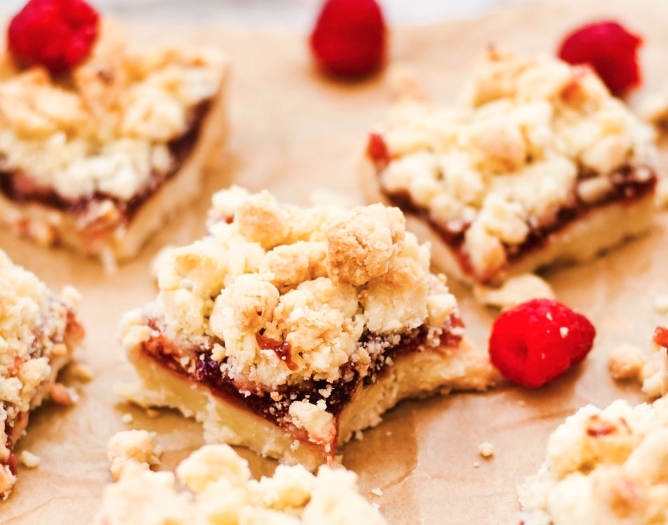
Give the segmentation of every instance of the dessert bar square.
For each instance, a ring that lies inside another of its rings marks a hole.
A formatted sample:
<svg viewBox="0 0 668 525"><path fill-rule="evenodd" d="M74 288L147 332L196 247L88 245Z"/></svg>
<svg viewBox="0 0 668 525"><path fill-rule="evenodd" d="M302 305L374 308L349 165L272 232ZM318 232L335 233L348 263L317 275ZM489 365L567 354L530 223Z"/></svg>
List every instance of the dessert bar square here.
<svg viewBox="0 0 668 525"><path fill-rule="evenodd" d="M18 462L14 450L15 443L24 433L28 422L30 411L38 407L49 394L55 383L59 370L68 363L84 335L83 329L75 317L75 305L78 300L78 293L72 288L66 287L60 297L56 296L32 273L12 263L6 254L0 250L0 497L7 498L17 479Z"/></svg>
<svg viewBox="0 0 668 525"><path fill-rule="evenodd" d="M405 220L400 210L379 204L350 210L336 207L282 207L267 191L253 195L240 187L215 193L209 221L209 236L188 246L174 249L162 259L158 272L159 293L155 301L124 316L122 344L140 376L140 384L120 387L119 394L141 405L173 407L203 423L206 441L248 446L261 454L312 467L333 459L338 447L357 431L380 423L381 415L402 399L455 390L484 390L497 378L485 353L479 352L467 341L455 298L448 290L444 276L429 272L430 247L419 244L414 234L405 231Z"/></svg>
<svg viewBox="0 0 668 525"><path fill-rule="evenodd" d="M8 51L0 57L0 219L19 233L46 245L64 245L84 254L97 256L109 263L133 257L149 237L172 215L199 192L202 169L212 150L224 138L226 125L223 99L227 66L226 61L217 50L182 46L133 49L128 46L125 34L117 24L106 20L89 58L63 75L53 76L41 65L19 70Z"/></svg>
<svg viewBox="0 0 668 525"><path fill-rule="evenodd" d="M498 284L511 276L529 272L557 263L585 261L631 236L647 230L654 216L654 195L657 178L653 130L634 116L619 98L612 97L596 74L586 66L572 66L550 56L526 57L491 49L477 66L470 81L465 103L450 107L437 107L405 98L397 101L382 132L371 134L361 166L362 183L369 201L383 201L400 207L408 216L409 226L423 240L433 241L434 263L446 273L470 284Z"/></svg>

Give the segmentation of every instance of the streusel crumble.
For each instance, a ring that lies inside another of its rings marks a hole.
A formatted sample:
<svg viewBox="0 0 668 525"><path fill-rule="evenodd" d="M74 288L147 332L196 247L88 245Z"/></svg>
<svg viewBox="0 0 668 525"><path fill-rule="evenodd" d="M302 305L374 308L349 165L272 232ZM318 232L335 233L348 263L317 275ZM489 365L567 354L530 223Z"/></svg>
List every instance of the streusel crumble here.
<svg viewBox="0 0 668 525"><path fill-rule="evenodd" d="M621 100L612 97L598 77L586 66L571 66L552 57L526 57L490 50L474 71L463 105L438 108L404 97L393 108L383 132L370 136L363 165L364 187L370 198L395 204L411 215L409 226L421 237L435 241L434 262L447 272L469 283L489 284L560 261L581 261L647 228L653 214L653 196L656 183L653 131L630 113Z"/></svg>
<svg viewBox="0 0 668 525"><path fill-rule="evenodd" d="M355 474L340 467L335 469L322 465L315 476L301 466L279 465L271 478L252 479L247 462L226 445L205 445L179 464L175 472L151 472L148 463L138 460L130 461L121 472L119 481L106 488L102 505L93 523L99 525L145 525L161 523L173 525L199 524L204 525L236 525L258 523L265 525L384 525L386 522L377 509L358 493ZM134 440L126 433L113 439L120 445L125 438L130 438L134 449ZM148 457L151 451L142 454ZM180 491L177 484L183 487Z"/></svg>
<svg viewBox="0 0 668 525"><path fill-rule="evenodd" d="M290 462L300 462L310 467L333 458L338 445L350 439L355 431L380 423L380 415L404 398L457 389L486 389L495 376L485 355L476 351L463 339L464 331L455 299L447 287L443 276L429 273L429 245L420 245L414 235L406 231L402 212L379 204L350 210L336 207L284 208L266 191L254 195L237 186L214 194L208 236L192 245L168 251L158 271L159 293L155 301L126 315L122 328L123 345L141 377L141 385L121 390L121 395L145 406L170 406L203 422L207 441L246 445L261 453Z"/></svg>
<svg viewBox="0 0 668 525"><path fill-rule="evenodd" d="M49 396L59 370L70 361L73 352L83 338L83 329L76 319L74 309L79 297L73 288L65 288L60 297L52 293L33 273L13 264L4 252L0 251L0 486L0 497L7 498L17 479L18 461L13 451L16 442L23 434L28 423L30 411L38 406Z"/></svg>
<svg viewBox="0 0 668 525"><path fill-rule="evenodd" d="M126 34L115 24L107 20L89 58L62 76L54 77L41 65L20 70L6 49L0 57L0 218L19 232L47 245L63 244L83 253L102 256L110 260L133 257L149 235L196 193L202 165L224 131L223 96L226 62L218 51L187 46L133 49L126 45Z"/></svg>
<svg viewBox="0 0 668 525"><path fill-rule="evenodd" d="M668 455L665 450L668 437L668 399L662 398L649 405L645 404L632 408L626 401L618 400L603 411L591 405L581 409L557 429L549 438L546 462L536 475L528 479L519 490L521 504L523 508L522 523L526 525L598 525L667 523L668 519Z"/></svg>

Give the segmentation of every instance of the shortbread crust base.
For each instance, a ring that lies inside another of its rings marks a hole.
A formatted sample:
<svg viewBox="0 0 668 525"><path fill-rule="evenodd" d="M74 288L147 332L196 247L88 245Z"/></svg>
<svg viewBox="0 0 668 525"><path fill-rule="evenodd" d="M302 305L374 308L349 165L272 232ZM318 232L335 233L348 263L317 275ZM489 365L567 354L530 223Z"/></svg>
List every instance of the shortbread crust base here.
<svg viewBox="0 0 668 525"><path fill-rule="evenodd" d="M420 242L430 242L432 247L432 264L441 271L470 286L477 284L499 284L511 277L536 271L550 266L585 262L594 258L603 252L620 244L627 239L640 235L650 228L656 211L656 206L653 192L633 200L631 204L627 202L614 202L590 209L584 216L569 223L564 227L549 235L549 240L545 246L533 250L508 266L501 272L483 283L463 271L454 252L426 222L411 214L406 214L407 229L416 234ZM365 155L360 163L359 171L361 188L368 202L382 202L387 205L393 205L382 192L377 180L376 168Z"/></svg>
<svg viewBox="0 0 668 525"><path fill-rule="evenodd" d="M96 256L107 262L119 262L134 258L150 236L188 204L200 193L203 170L215 147L225 143L228 131L225 99L227 78L225 73L219 91L211 100L211 105L202 122L198 139L191 152L187 155L178 171L158 188L139 208L128 224L91 230L78 225L79 217L69 212L34 202L26 203L17 203L0 193L0 220L8 225L20 235L28 237L45 246L63 246L88 256Z"/></svg>
<svg viewBox="0 0 668 525"><path fill-rule="evenodd" d="M264 456L275 458L286 464L301 464L311 470L328 460L322 448L309 443L301 442L271 422L212 393L209 388L186 379L168 370L143 352L139 345L128 350L128 356L138 373L140 380L138 384L117 386L116 393L125 399L144 407L167 407L177 409L187 417L192 417L203 424L205 441L212 443L222 443L245 446ZM381 415L403 399L425 397L438 392L446 394L452 391L465 390L484 391L498 380L498 374L490 364L486 355L478 351L466 340L456 347L410 353L397 358L384 376L375 384L359 388L348 405L343 410L338 419L338 446L348 441L356 431L375 426L381 422Z"/></svg>

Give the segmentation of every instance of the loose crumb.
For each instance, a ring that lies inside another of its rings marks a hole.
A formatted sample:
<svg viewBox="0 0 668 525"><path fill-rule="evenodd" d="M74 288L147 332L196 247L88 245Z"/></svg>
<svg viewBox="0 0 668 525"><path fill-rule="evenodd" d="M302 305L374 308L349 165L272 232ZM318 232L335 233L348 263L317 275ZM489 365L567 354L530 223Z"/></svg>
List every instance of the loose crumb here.
<svg viewBox="0 0 668 525"><path fill-rule="evenodd" d="M473 467L475 468L479 468L480 464L478 461L474 461L473 463Z"/></svg>
<svg viewBox="0 0 668 525"><path fill-rule="evenodd" d="M147 416L150 418L154 419L159 417L161 414L161 412L160 411L155 409L150 408L145 411Z"/></svg>
<svg viewBox="0 0 668 525"><path fill-rule="evenodd" d="M363 434L361 430L357 430L354 436L356 440L361 441L363 440Z"/></svg>
<svg viewBox="0 0 668 525"><path fill-rule="evenodd" d="M73 366L72 371L76 379L83 382L88 382L92 380L94 376L93 371L91 367L83 363L77 363Z"/></svg>
<svg viewBox="0 0 668 525"><path fill-rule="evenodd" d="M478 448L478 452L482 457L487 458L491 457L494 453L494 446L492 443L488 442L484 442L480 444Z"/></svg>
<svg viewBox="0 0 668 525"><path fill-rule="evenodd" d="M126 424L129 424L133 422L133 417L131 413L126 413L121 417L121 421Z"/></svg>
<svg viewBox="0 0 668 525"><path fill-rule="evenodd" d="M371 488L371 493L377 496L381 496L383 495L383 491L379 488L373 488L372 490Z"/></svg>
<svg viewBox="0 0 668 525"><path fill-rule="evenodd" d="M67 387L61 383L54 383L51 389L50 394L52 400L56 403L61 405L68 406L77 403L79 400L79 396L75 390L71 387Z"/></svg>
<svg viewBox="0 0 668 525"><path fill-rule="evenodd" d="M155 435L144 430L133 430L127 431L119 432L112 437L107 446L107 456L111 464L110 469L114 479L118 480L123 471L128 465L133 464L138 465L145 469L149 468L160 463L158 456L161 451L154 446L153 437Z"/></svg>
<svg viewBox="0 0 668 525"><path fill-rule="evenodd" d="M24 450L20 453L18 458L21 464L28 468L35 468L39 465L40 461L40 457L26 450Z"/></svg>
<svg viewBox="0 0 668 525"><path fill-rule="evenodd" d="M608 366L611 377L615 380L627 380L632 379L639 380L641 372L646 362L646 357L641 349L632 345L626 344L622 344L610 352L608 362Z"/></svg>
<svg viewBox="0 0 668 525"><path fill-rule="evenodd" d="M654 308L657 313L664 315L668 314L668 295L664 294L655 297L654 302Z"/></svg>

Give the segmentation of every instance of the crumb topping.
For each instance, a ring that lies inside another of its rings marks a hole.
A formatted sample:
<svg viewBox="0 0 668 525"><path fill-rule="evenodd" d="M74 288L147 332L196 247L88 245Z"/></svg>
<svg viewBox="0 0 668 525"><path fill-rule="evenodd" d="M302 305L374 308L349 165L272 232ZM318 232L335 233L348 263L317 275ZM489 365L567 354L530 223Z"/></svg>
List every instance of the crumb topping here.
<svg viewBox="0 0 668 525"><path fill-rule="evenodd" d="M27 422L27 413L40 404L45 394L44 387L52 381L52 360L69 361L71 349L67 347L72 334L68 334L77 296L71 288L66 288L60 298L55 295L32 273L14 264L4 252L0 251L0 494L6 494L15 480L15 474L8 465L14 442L20 437Z"/></svg>
<svg viewBox="0 0 668 525"><path fill-rule="evenodd" d="M371 339L371 335L383 336L389 344L398 344L401 335L419 329L433 331L424 344L436 347L442 344L438 338L445 328L461 336L461 324L448 325L457 313L457 305L443 277L429 273L429 245L419 245L414 235L405 231L405 222L400 210L379 205L346 209L337 207L283 208L267 191L253 195L238 186L214 194L209 236L186 247L173 249L163 256L158 272L159 297L142 311L129 313L125 322L124 346L130 347L163 333L178 348L208 349L213 362L242 390L269 392L311 381L337 382L354 369L363 378L374 373L375 358L387 345ZM309 407L295 406L288 409L295 425L324 436L332 432L335 426L325 408L312 402ZM196 371L198 355L185 356L184 368Z"/></svg>
<svg viewBox="0 0 668 525"><path fill-rule="evenodd" d="M412 204L428 211L432 220L449 232L463 235L462 247L475 271L482 275L492 274L507 263L508 247L522 245L533 229L553 223L562 208L571 206L577 199L588 204L602 202L612 191L619 171L629 166L640 168L631 175L639 180L648 180L654 161L653 131L634 116L620 100L611 96L602 82L590 69L582 66L571 66L552 57L531 58L490 50L474 71L463 105L449 108L435 108L414 100L402 99L392 110L382 137L387 151L376 161L381 170L380 184L387 193L400 195L409 194Z"/></svg>
<svg viewBox="0 0 668 525"><path fill-rule="evenodd" d="M107 446L107 456L110 463L110 470L115 480L119 479L126 468L131 464L147 469L160 463L158 456L158 449L154 446L152 434L144 430L131 430L116 433L111 439Z"/></svg>
<svg viewBox="0 0 668 525"><path fill-rule="evenodd" d="M167 175L175 161L167 144L187 131L196 107L213 96L221 84L224 66L224 59L214 50L168 48L137 51L126 48L125 34L114 23L105 22L91 57L75 68L65 80L52 78L46 69L36 66L23 71L16 71L6 50L0 58L0 171L21 175L23 187L52 189L63 199L74 200L98 193L127 201L148 185L151 176Z"/></svg>
<svg viewBox="0 0 668 525"><path fill-rule="evenodd" d="M668 434L668 400L662 398L649 405L645 404L632 408L626 401L618 400L603 410L589 405L568 418L549 438L546 463L539 473L528 480L520 490L520 501L527 514L523 522L529 525L549 522L558 525L642 523L665 523L668 504L668 485L665 473L668 466L668 456L665 445Z"/></svg>
<svg viewBox="0 0 668 525"><path fill-rule="evenodd" d="M254 523L273 525L350 525L361 523L368 525L382 525L386 523L378 511L358 493L355 474L342 468L321 467L315 476L301 466L278 465L272 478L264 477L257 481L251 478L248 462L240 457L228 445L207 445L193 453L176 468L176 475L170 472L153 472L136 463L128 466L122 473L119 481L107 487L101 508L94 522L100 525L146 525L150 523L169 523L175 525L184 525L197 522L203 525L224 523L232 525ZM179 490L176 483L185 489Z"/></svg>

